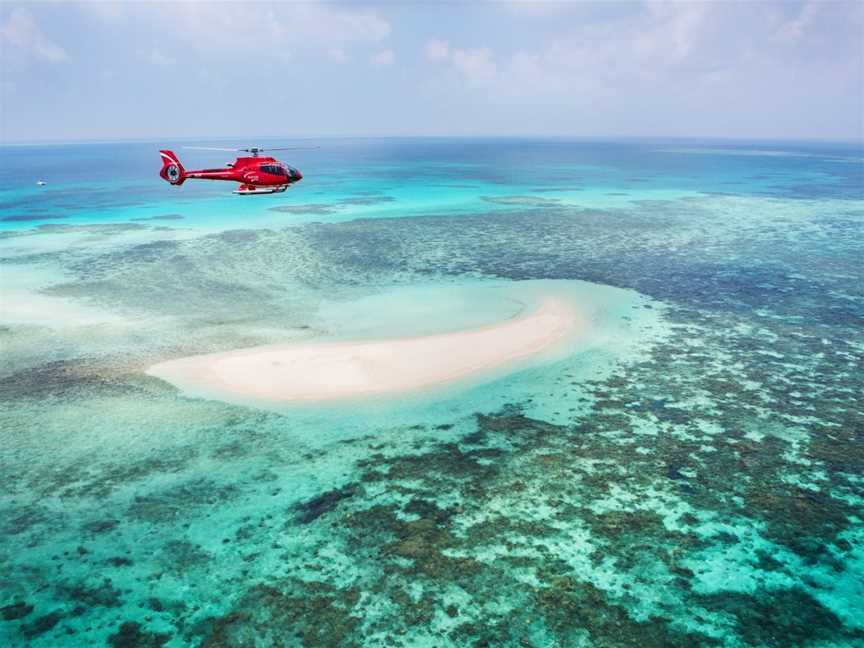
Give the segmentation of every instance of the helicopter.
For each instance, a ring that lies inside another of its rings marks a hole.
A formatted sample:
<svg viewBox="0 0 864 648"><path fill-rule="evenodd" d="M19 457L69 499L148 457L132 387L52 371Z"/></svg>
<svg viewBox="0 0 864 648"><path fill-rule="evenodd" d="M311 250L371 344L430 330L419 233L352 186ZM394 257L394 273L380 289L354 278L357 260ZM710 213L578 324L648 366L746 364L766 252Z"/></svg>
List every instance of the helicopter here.
<svg viewBox="0 0 864 648"><path fill-rule="evenodd" d="M221 180L237 182L240 186L232 192L238 195L272 194L284 192L290 185L300 181L303 177L300 171L269 156L259 155L266 151L295 150L318 147L287 147L266 149L258 147L239 148L183 147L188 149L226 151L248 153L248 156L238 156L234 163L228 163L225 168L193 170L187 171L183 166L174 152L170 150L159 150L163 165L159 175L172 185L180 186L188 179L198 179Z"/></svg>

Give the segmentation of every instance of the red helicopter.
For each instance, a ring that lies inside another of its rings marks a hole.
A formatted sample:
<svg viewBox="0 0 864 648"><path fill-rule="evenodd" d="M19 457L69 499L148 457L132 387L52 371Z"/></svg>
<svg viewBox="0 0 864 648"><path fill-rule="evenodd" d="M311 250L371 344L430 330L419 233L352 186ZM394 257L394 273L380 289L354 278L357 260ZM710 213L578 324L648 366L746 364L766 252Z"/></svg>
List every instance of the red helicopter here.
<svg viewBox="0 0 864 648"><path fill-rule="evenodd" d="M238 157L234 163L228 163L225 168L186 171L173 151L167 150L159 150L163 163L160 176L173 185L181 185L188 179L226 180L241 183L233 193L240 195L283 193L290 185L301 180L303 176L299 170L268 156L258 155L265 151L306 149L311 147L292 147L267 149L252 147L239 149L202 147L184 147L192 149L228 151L250 153L249 157Z"/></svg>

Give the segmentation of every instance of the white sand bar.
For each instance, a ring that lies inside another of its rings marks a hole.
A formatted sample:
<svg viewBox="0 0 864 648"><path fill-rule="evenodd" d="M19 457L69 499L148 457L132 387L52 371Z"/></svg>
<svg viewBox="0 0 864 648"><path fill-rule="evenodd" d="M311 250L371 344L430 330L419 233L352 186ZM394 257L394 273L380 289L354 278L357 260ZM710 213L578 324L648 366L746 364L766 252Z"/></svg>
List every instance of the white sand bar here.
<svg viewBox="0 0 864 648"><path fill-rule="evenodd" d="M515 364L550 349L579 332L585 325L574 306L565 299L548 298L533 312L499 323L478 328L435 335L376 340L277 344L170 360L152 366L147 372L194 393L277 402L331 400L393 393L420 389Z"/></svg>

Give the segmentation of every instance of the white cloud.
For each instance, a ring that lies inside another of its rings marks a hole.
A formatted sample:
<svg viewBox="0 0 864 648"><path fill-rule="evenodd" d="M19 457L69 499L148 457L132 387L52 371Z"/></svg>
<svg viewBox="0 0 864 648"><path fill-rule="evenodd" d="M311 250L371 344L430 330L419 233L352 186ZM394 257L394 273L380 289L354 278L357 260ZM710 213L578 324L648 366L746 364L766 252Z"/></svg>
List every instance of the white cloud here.
<svg viewBox="0 0 864 648"><path fill-rule="evenodd" d="M343 49L339 48L331 48L328 53L328 57L333 61L339 63L345 63L350 59Z"/></svg>
<svg viewBox="0 0 864 648"><path fill-rule="evenodd" d="M341 8L311 3L292 3L288 20L293 23L299 18L307 33L316 33L324 40L340 42L380 42L389 36L391 30L390 23L371 10L358 10L347 8ZM301 9L298 16L298 8Z"/></svg>
<svg viewBox="0 0 864 648"><path fill-rule="evenodd" d="M154 47L149 50L143 50L138 52L138 57L143 61L157 66L168 67L175 65L176 61L174 58L167 55L157 47Z"/></svg>
<svg viewBox="0 0 864 648"><path fill-rule="evenodd" d="M200 45L224 47L224 42L234 42L248 39L252 42L286 43L312 43L334 47L354 43L379 43L388 37L391 30L390 23L373 10L361 10L312 2L300 2L281 5L248 5L220 3L216 7L211 3L176 3L155 5L165 21L173 23L172 33L193 39Z"/></svg>
<svg viewBox="0 0 864 648"><path fill-rule="evenodd" d="M450 50L448 41L434 39L427 42L425 46L425 53L426 57L429 61L436 62L446 61L449 58Z"/></svg>
<svg viewBox="0 0 864 648"><path fill-rule="evenodd" d="M447 63L460 73L467 80L474 83L491 80L495 77L497 68L493 58L493 54L490 48L460 49L451 48L448 41L434 39L427 42L424 48L426 59L434 63Z"/></svg>
<svg viewBox="0 0 864 648"><path fill-rule="evenodd" d="M233 2L176 2L139 2L119 3L85 2L75 5L81 12L101 23L101 31L111 30L119 33L142 34L160 38L162 54L177 60L200 57L219 63L234 61L251 46L266 48L270 57L282 62L323 58L343 63L350 59L348 52L357 47L381 48L391 31L391 25L378 11L322 2L262 2L253 4ZM144 41L145 50L150 43Z"/></svg>
<svg viewBox="0 0 864 648"><path fill-rule="evenodd" d="M560 76L555 74L546 61L539 53L517 52L511 58L507 67L501 74L517 92L524 92L524 88L544 88L551 91L559 91L566 90L568 86ZM569 86L571 88L575 85L571 79Z"/></svg>
<svg viewBox="0 0 864 648"><path fill-rule="evenodd" d="M864 3L826 3L817 1L794 5L777 3L669 2L618 3L613 7L571 2L572 11L564 14L564 3L559 7L513 5L514 10L524 12L518 46L508 51L499 37L489 43L495 48L455 49L445 39L426 42L423 52L432 72L420 80L419 90L426 101L463 115L470 111L493 116L504 124L520 115L533 114L532 124L553 132L584 132L711 135L734 133L789 136L813 131L813 105L824 105L826 130L849 131L855 106L860 110L864 73L860 35ZM495 128L490 120L483 127Z"/></svg>
<svg viewBox="0 0 864 648"><path fill-rule="evenodd" d="M385 67L393 65L395 61L395 55L392 50L386 49L388 50L383 50L373 55L370 59L370 63L375 67Z"/></svg>
<svg viewBox="0 0 864 648"><path fill-rule="evenodd" d="M596 133L848 136L861 133L864 62L861 38L864 3L859 0L797 0L793 2L538 1L512 4L452 3L443 14L424 2L405 5L315 1L208 2L204 1L29 3L23 0L0 9L0 66L5 84L15 83L16 95L6 97L4 117L20 137L34 133L44 137L46 127L78 137L128 131L139 124L154 131L170 128L155 117L167 91L180 111L202 115L187 126L188 132L235 132L231 115L243 109L243 95L236 88L253 84L263 101L292 114L291 128L341 133L361 128L370 132L571 132ZM131 114L104 120L92 117L92 102L111 102L121 95L137 98L126 103ZM357 97L354 89L365 82L380 83L384 77L405 82L384 84L374 95ZM182 61L184 82L163 87L165 72ZM410 55L390 39L397 29L400 41L416 43ZM116 74L110 84L103 81L99 71L107 63ZM63 107L64 120L53 120L54 103ZM58 102L44 102L45 87L56 93ZM355 101L349 114L339 107Z"/></svg>
<svg viewBox="0 0 864 648"><path fill-rule="evenodd" d="M21 8L15 8L11 12L7 21L0 26L0 41L28 54L37 59L50 62L59 62L67 60L68 56L65 50L50 40L41 30L30 12Z"/></svg>
<svg viewBox="0 0 864 648"><path fill-rule="evenodd" d="M792 43L799 41L806 31L812 26L822 9L824 3L820 3L811 1L805 4L796 18L790 21L784 21L779 28L777 33L778 37Z"/></svg>
<svg viewBox="0 0 864 648"><path fill-rule="evenodd" d="M728 76L750 75L758 66L788 66L799 54L791 44L781 44L783 38L799 41L812 23L817 12L805 6L797 16L784 17L769 3L736 4L721 2L664 2L643 3L640 10L613 16L607 20L569 23L533 51L522 52L522 60L513 59L512 66L549 87L573 86L613 89L668 82L686 92L701 82Z"/></svg>
<svg viewBox="0 0 864 648"><path fill-rule="evenodd" d="M497 68L493 58L492 51L487 48L476 49L453 50L451 54L451 60L453 64L469 81L478 82L490 80L495 77Z"/></svg>

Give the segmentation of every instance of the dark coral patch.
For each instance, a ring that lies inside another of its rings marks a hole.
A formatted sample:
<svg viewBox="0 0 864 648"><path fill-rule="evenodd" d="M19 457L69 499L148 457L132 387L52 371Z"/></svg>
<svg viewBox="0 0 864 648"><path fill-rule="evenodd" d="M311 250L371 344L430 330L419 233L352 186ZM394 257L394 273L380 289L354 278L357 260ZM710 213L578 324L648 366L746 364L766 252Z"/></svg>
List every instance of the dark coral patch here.
<svg viewBox="0 0 864 648"><path fill-rule="evenodd" d="M65 585L58 588L60 596L88 608L99 607L119 607L122 603L121 592L115 588L111 579L105 579L95 586L88 583L78 583L71 585Z"/></svg>
<svg viewBox="0 0 864 648"><path fill-rule="evenodd" d="M33 214L17 214L15 215L3 217L0 221L5 222L19 222L40 221L69 218L67 215L55 215Z"/></svg>
<svg viewBox="0 0 864 648"><path fill-rule="evenodd" d="M83 529L88 532L96 534L100 534L112 531L118 527L120 521L113 519L103 519L101 520L94 520L83 525Z"/></svg>
<svg viewBox="0 0 864 648"><path fill-rule="evenodd" d="M159 648L171 640L171 635L166 633L157 633L144 630L140 623L132 621L128 621L121 624L116 633L113 634L108 637L108 644L113 648Z"/></svg>
<svg viewBox="0 0 864 648"><path fill-rule="evenodd" d="M43 616L39 617L30 623L21 626L20 631L24 637L31 639L43 634L51 630L63 619L64 615L60 610L55 610Z"/></svg>
<svg viewBox="0 0 864 648"><path fill-rule="evenodd" d="M23 601L19 601L0 608L0 614L4 620L16 620L24 617L30 614L33 610L34 606Z"/></svg>
<svg viewBox="0 0 864 648"><path fill-rule="evenodd" d="M261 585L252 587L228 614L207 620L191 630L187 637L204 636L199 648L244 648L251 645L267 645L330 646L337 648L360 645L355 638L362 617L353 613L361 593L357 588L339 589L321 582L300 582L289 580L269 586Z"/></svg>
<svg viewBox="0 0 864 648"><path fill-rule="evenodd" d="M295 507L297 512L296 519L300 524L307 524L315 520L325 514L335 509L342 500L349 498L355 494L355 486L350 484L338 489L331 490L309 500L300 503Z"/></svg>
<svg viewBox="0 0 864 648"><path fill-rule="evenodd" d="M771 591L759 591L751 595L726 592L700 597L701 603L708 609L725 612L735 618L737 631L746 644L782 648L789 646L803 646L818 642L835 642L839 639L846 641L864 641L864 632L845 629L840 619L831 611L802 589L796 588Z"/></svg>

